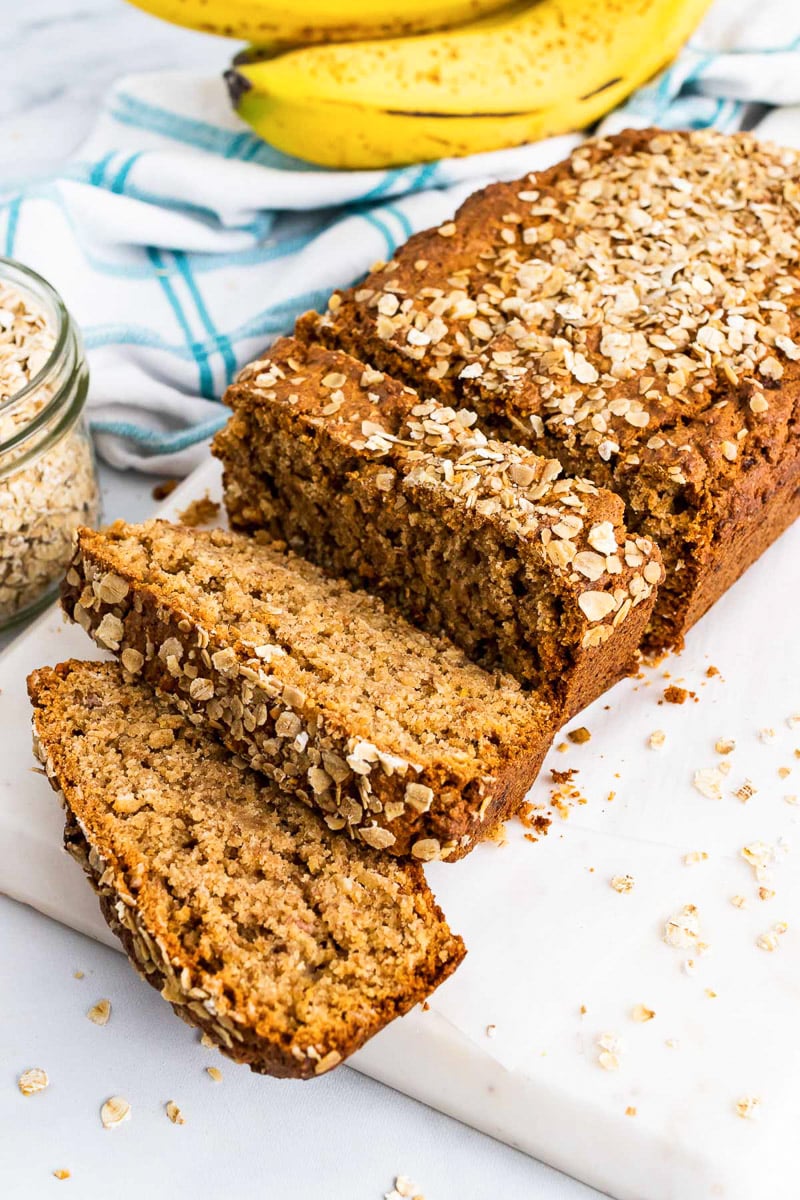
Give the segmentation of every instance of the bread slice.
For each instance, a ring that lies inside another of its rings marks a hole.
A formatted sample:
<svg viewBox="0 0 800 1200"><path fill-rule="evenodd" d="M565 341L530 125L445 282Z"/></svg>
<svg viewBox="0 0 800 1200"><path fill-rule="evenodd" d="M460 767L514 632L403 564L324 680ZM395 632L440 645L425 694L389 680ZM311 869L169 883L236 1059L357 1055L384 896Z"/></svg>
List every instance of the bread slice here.
<svg viewBox="0 0 800 1200"><path fill-rule="evenodd" d="M28 682L34 713L35 749L66 808L65 844L97 889L103 914L141 975L162 994L185 1021L202 1029L230 1057L261 1073L306 1078L333 1068L389 1022L424 998L457 967L465 952L461 939L451 934L417 863L397 861L331 833L317 815L255 774L210 735L194 727L143 684L128 681L118 663L71 662L33 672Z"/></svg>
<svg viewBox="0 0 800 1200"><path fill-rule="evenodd" d="M659 544L667 571L645 642L650 651L681 644L685 633L800 512L800 239L796 193L800 183L800 153L744 134L644 129L586 141L564 162L515 182L497 183L469 197L453 220L415 236L356 287L332 296L327 315L303 318L299 327L304 337L338 346L446 404L474 409L485 431L525 443L624 498L628 529Z"/></svg>
<svg viewBox="0 0 800 1200"><path fill-rule="evenodd" d="M284 338L263 359L247 367L226 395L234 414L212 447L224 463L226 504L232 525L251 532L266 529L329 570L374 591L430 632L443 632L486 669L502 668L545 695L565 717L577 712L632 669L663 573L657 549L650 539L629 537L623 523L622 499L584 479L564 478L560 464L509 442L489 439L475 427L476 414L421 400L418 394L346 354Z"/></svg>
<svg viewBox="0 0 800 1200"><path fill-rule="evenodd" d="M331 830L343 829L375 848L422 859L459 858L515 810L531 784L555 730L550 706L523 691L511 676L483 672L450 643L417 630L375 598L330 578L303 560L222 530L204 532L156 521L136 526L118 522L102 533L83 529L62 592L65 610L104 647L118 654L131 676L143 677L195 721L216 729L228 745L281 786L321 809Z"/></svg>

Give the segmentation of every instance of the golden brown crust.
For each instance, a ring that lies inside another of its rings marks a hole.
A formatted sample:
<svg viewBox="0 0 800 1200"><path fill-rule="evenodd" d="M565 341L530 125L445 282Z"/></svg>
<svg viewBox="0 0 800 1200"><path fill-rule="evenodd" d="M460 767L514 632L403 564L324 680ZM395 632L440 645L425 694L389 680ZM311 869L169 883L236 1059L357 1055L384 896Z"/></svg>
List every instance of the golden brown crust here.
<svg viewBox="0 0 800 1200"><path fill-rule="evenodd" d="M586 480L564 478L559 464L510 443L488 439L474 427L475 415L420 400L418 394L344 354L288 338L278 341L266 358L248 366L226 396L235 413L213 446L225 465L226 504L233 525L249 531L268 530L332 571L374 591L426 629L447 634L483 667L507 669L527 687L540 690L565 717L580 709L630 670L653 604L655 586L662 576L659 553L648 539L629 539L622 523L622 500Z"/></svg>
<svg viewBox="0 0 800 1200"><path fill-rule="evenodd" d="M473 406L486 428L522 440L624 497L628 526L659 543L668 573L646 641L652 650L680 643L687 629L797 512L800 501L789 499L800 474L797 446L800 387L798 190L800 155L742 135L641 130L587 142L566 161L517 183L497 184L469 198L451 224L413 237L390 264L373 272L360 287L334 295L327 316L302 318L298 334L341 346L442 400ZM776 484L787 500L773 514L771 496Z"/></svg>
<svg viewBox="0 0 800 1200"><path fill-rule="evenodd" d="M550 707L537 698L525 695L511 677L483 672L450 644L417 631L373 598L327 578L309 564L263 547L237 533L191 531L159 521L133 527L119 523L104 532L81 530L75 559L63 585L63 607L100 645L118 654L127 670L143 678L193 720L205 723L254 767L321 810L327 823L380 849L426 861L435 858L458 859L516 810L534 779L556 727Z"/></svg>
<svg viewBox="0 0 800 1200"><path fill-rule="evenodd" d="M71 662L33 672L29 679L37 752L66 808L65 844L97 889L104 916L138 970L189 1024L202 1028L226 1055L262 1073L307 1079L338 1064L378 1030L426 996L455 969L465 952L461 940L451 934L418 865L389 859L334 835L300 803L277 799L274 787L259 781L216 742L175 715L144 686L126 681L118 664ZM340 944L335 955L324 949L332 938Z"/></svg>

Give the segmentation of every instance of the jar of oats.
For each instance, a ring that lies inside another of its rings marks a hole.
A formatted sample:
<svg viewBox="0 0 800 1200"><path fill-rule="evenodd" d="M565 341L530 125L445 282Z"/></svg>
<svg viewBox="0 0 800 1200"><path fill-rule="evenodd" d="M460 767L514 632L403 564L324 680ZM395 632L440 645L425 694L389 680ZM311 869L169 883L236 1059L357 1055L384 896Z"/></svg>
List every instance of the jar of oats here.
<svg viewBox="0 0 800 1200"><path fill-rule="evenodd" d="M0 628L28 615L47 600L58 585L71 556L74 533L80 524L96 524L99 514L99 495L92 450L83 414L88 386L88 371L78 330L56 292L37 274L18 263L0 257Z"/></svg>

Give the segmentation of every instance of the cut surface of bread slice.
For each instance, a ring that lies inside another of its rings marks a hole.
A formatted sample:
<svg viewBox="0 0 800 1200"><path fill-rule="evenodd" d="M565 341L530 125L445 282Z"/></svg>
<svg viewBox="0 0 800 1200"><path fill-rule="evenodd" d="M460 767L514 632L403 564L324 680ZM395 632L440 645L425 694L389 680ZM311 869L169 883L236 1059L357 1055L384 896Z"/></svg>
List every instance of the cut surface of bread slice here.
<svg viewBox="0 0 800 1200"><path fill-rule="evenodd" d="M484 667L503 669L549 698L565 720L633 670L663 572L658 551L650 539L627 535L621 498L587 480L565 477L559 463L508 441L490 439L476 427L477 414L431 401L346 354L284 337L259 361L247 366L225 396L234 413L212 447L224 464L226 507L233 526L252 532L267 530L327 569L375 592L430 632L443 632Z"/></svg>
<svg viewBox="0 0 800 1200"><path fill-rule="evenodd" d="M416 863L398 861L330 832L322 820L299 801L283 796L210 735L196 728L143 684L131 682L117 663L71 662L33 672L29 679L36 749L54 789L61 792L66 812L65 845L81 864L98 893L103 914L137 969L189 1024L200 1027L227 1055L261 1073L308 1078L333 1068L381 1028L430 993L461 961L465 947L450 931Z"/></svg>
<svg viewBox="0 0 800 1200"><path fill-rule="evenodd" d="M217 730L228 746L281 786L320 808L330 828L345 830L376 848L424 860L460 857L516 810L534 779L555 730L551 706L523 690L511 676L483 671L450 643L415 628L376 598L328 577L313 565L236 533L200 531L156 521L137 526L118 523L101 532L82 530L62 594L65 610L104 647L119 655L124 668L167 694L181 711Z"/></svg>

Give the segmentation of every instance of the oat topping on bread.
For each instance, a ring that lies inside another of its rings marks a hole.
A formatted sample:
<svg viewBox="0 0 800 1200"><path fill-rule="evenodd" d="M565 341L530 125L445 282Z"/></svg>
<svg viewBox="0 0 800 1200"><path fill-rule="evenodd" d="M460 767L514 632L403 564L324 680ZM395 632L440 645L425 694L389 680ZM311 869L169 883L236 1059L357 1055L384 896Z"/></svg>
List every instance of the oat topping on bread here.
<svg viewBox="0 0 800 1200"><path fill-rule="evenodd" d="M446 402L474 407L485 427L522 440L624 497L630 526L660 543L668 573L648 640L654 648L680 641L685 631L797 513L796 398L800 389L800 340L796 310L800 283L800 154L739 134L645 130L586 142L566 161L514 183L498 183L469 198L447 228L420 233L358 287L333 296L327 316L301 320L301 335L326 339ZM761 465L774 480L775 504L764 518L759 515L767 480ZM727 562L719 563L720 544L726 542Z"/></svg>

